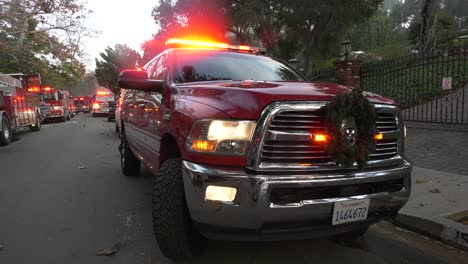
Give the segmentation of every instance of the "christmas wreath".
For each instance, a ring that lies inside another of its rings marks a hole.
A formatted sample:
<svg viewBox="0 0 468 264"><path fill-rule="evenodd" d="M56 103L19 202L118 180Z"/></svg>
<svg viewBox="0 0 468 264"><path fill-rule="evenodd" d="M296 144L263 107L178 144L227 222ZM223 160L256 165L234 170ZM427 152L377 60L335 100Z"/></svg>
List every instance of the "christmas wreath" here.
<svg viewBox="0 0 468 264"><path fill-rule="evenodd" d="M356 88L352 92L336 96L333 100L324 106L326 113L326 126L328 134L330 137L327 146L327 151L332 158L336 160L339 165L346 166L351 166L356 162L359 168L363 168L369 158L369 154L375 151L376 115L374 108L364 96L361 90Z"/></svg>

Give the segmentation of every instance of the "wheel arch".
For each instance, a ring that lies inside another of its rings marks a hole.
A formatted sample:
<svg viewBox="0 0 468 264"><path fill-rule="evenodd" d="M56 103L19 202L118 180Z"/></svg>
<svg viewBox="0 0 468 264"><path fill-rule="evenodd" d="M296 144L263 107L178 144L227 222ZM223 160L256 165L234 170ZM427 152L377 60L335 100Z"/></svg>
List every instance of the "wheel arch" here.
<svg viewBox="0 0 468 264"><path fill-rule="evenodd" d="M168 133L167 133L162 136L161 140L160 149L159 154L160 152L159 159L159 166L165 161L169 159L181 157L181 152L178 144L175 138L175 137Z"/></svg>
<svg viewBox="0 0 468 264"><path fill-rule="evenodd" d="M5 115L10 122L11 122L11 119L6 111L2 110L0 110L0 119ZM4 130L3 129L3 122L0 122L0 131Z"/></svg>

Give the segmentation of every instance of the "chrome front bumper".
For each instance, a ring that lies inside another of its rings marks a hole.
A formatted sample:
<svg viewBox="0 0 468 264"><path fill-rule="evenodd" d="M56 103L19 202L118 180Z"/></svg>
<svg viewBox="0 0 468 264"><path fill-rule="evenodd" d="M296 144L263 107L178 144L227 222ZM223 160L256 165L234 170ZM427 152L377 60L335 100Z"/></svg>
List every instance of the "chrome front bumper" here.
<svg viewBox="0 0 468 264"><path fill-rule="evenodd" d="M201 233L210 239L254 240L298 239L332 235L354 230L367 226L383 218L395 216L399 209L406 203L409 198L411 187L411 164L405 161L401 165L383 169L361 172L355 171L339 172L323 174L317 173L294 175L293 172L287 175L264 175L250 174L241 169L222 168L202 165L183 161L183 178L188 208L192 219ZM305 200L295 203L276 204L271 202L270 195L275 188L303 188L347 186L351 185L382 182L401 179L405 185L401 190L393 192L381 192L352 196ZM332 226L331 222L333 207L335 202L361 199L370 199L368 220ZM233 187L237 188L237 193L234 201L229 203L205 201L205 190L210 185Z"/></svg>

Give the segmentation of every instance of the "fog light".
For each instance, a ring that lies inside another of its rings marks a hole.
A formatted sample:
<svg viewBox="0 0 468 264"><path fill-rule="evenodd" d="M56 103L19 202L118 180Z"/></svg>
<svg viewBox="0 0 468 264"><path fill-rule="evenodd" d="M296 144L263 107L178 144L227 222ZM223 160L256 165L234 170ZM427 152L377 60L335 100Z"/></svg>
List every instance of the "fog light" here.
<svg viewBox="0 0 468 264"><path fill-rule="evenodd" d="M215 201L232 202L235 198L237 190L236 188L227 187L219 186L213 186L211 185L207 187L205 195L205 200Z"/></svg>

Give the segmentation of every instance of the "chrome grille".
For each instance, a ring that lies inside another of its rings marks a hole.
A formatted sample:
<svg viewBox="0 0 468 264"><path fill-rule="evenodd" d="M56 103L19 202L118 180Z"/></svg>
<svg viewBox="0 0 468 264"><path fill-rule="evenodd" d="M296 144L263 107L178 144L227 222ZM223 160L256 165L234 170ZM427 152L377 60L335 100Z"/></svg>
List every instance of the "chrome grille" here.
<svg viewBox="0 0 468 264"><path fill-rule="evenodd" d="M398 129L397 123L397 119L393 113L377 113L376 127L378 132L394 131Z"/></svg>
<svg viewBox="0 0 468 264"><path fill-rule="evenodd" d="M42 114L50 114L51 112L51 106L47 105L42 105L39 107Z"/></svg>
<svg viewBox="0 0 468 264"><path fill-rule="evenodd" d="M373 153L369 155L370 160L379 160L391 158L398 154L398 140L396 139L392 139L384 140L386 139L382 140L379 140L377 144L376 145L376 151Z"/></svg>
<svg viewBox="0 0 468 264"><path fill-rule="evenodd" d="M269 128L270 130L288 132L293 132L302 131L307 132L317 130L324 131L324 119L325 121L324 113L320 110L313 111L283 111L274 116L271 123Z"/></svg>
<svg viewBox="0 0 468 264"><path fill-rule="evenodd" d="M325 130L325 112L319 108L307 110L281 110L273 114L270 122L267 128L264 140L260 150L259 161L262 167L275 166L313 167L322 166L336 166L336 163L327 153L324 145L314 142L310 140L311 135L316 132ZM378 132L386 135L384 140L379 140L376 145L376 151L369 156L370 161L378 161L392 158L398 155L398 124L396 116L396 112L392 112L387 108L377 109L377 118L376 125Z"/></svg>

